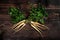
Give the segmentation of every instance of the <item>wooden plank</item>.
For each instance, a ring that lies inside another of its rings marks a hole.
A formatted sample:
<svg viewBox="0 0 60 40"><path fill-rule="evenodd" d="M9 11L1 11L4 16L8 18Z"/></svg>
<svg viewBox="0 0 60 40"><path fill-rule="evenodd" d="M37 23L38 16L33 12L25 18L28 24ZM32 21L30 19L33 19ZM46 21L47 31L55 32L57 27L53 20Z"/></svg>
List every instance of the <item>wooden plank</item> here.
<svg viewBox="0 0 60 40"><path fill-rule="evenodd" d="M7 20L5 21L10 20L10 16L6 14L0 14L0 20L5 20L3 21Z"/></svg>
<svg viewBox="0 0 60 40"><path fill-rule="evenodd" d="M14 5L16 4L0 4L0 6L7 6Z"/></svg>

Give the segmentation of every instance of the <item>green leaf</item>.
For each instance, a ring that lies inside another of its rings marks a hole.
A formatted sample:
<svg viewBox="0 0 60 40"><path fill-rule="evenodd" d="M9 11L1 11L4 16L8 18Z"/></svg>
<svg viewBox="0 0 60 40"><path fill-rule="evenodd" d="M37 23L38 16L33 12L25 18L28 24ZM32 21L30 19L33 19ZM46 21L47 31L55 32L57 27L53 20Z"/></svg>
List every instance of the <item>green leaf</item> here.
<svg viewBox="0 0 60 40"><path fill-rule="evenodd" d="M44 20L45 19L40 19L40 21L43 25L45 23Z"/></svg>

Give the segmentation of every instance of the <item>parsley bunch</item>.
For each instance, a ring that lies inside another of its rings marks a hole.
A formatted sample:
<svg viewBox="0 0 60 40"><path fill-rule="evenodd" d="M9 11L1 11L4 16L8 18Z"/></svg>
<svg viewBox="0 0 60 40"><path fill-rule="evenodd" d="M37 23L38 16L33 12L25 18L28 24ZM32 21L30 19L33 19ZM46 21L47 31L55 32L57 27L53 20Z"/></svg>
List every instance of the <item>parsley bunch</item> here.
<svg viewBox="0 0 60 40"><path fill-rule="evenodd" d="M46 12L44 7L41 7L43 6L39 3L37 7L36 8L32 6L32 10L31 8L29 19L31 19L33 21L39 22L43 24L46 23L44 21L44 17L47 17L48 15Z"/></svg>
<svg viewBox="0 0 60 40"><path fill-rule="evenodd" d="M9 9L9 13L11 17L12 23L16 23L23 20L24 19L25 19L24 13L20 10L19 9L19 8L14 7L10 7Z"/></svg>

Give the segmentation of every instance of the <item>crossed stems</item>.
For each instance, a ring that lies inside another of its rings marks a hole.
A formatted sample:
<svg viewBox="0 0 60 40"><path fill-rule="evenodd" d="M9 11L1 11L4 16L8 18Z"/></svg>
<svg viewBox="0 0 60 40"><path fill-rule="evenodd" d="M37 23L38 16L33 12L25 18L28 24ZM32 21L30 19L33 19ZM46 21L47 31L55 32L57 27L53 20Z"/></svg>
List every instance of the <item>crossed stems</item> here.
<svg viewBox="0 0 60 40"><path fill-rule="evenodd" d="M12 28L15 32L15 33L19 31L24 28L27 23L29 23L33 29L34 28L39 34L40 32L40 34L43 38L42 31L42 30L49 29L48 27L37 22L35 22L27 20L23 20L21 21L16 24L12 26Z"/></svg>

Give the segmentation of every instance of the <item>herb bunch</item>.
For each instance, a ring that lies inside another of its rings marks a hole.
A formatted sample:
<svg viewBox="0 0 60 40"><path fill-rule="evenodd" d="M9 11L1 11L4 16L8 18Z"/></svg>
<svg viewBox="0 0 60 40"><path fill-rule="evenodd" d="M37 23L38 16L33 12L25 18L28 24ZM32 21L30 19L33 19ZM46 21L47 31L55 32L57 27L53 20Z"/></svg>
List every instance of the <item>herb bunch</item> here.
<svg viewBox="0 0 60 40"><path fill-rule="evenodd" d="M39 3L37 7L33 7L33 5L30 12L29 20L30 19L33 21L38 22L44 24L45 22L44 23L44 18L48 16L48 14L46 12L44 7Z"/></svg>
<svg viewBox="0 0 60 40"><path fill-rule="evenodd" d="M16 23L23 20L24 19L25 19L24 13L20 10L19 9L19 8L14 7L10 7L9 9L9 13L11 17L12 23Z"/></svg>

